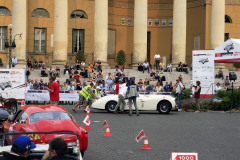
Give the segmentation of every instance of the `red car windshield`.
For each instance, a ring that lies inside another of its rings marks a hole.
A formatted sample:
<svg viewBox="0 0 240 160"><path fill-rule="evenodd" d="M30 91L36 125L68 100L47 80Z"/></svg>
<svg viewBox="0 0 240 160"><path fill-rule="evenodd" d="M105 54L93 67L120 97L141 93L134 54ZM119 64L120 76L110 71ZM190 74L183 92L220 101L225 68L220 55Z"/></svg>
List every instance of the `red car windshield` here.
<svg viewBox="0 0 240 160"><path fill-rule="evenodd" d="M60 111L50 111L46 112L38 112L31 114L29 118L30 120L30 124L32 124L42 120L51 120L51 121L55 120L59 120L70 119L74 121L75 121L74 119L69 113Z"/></svg>

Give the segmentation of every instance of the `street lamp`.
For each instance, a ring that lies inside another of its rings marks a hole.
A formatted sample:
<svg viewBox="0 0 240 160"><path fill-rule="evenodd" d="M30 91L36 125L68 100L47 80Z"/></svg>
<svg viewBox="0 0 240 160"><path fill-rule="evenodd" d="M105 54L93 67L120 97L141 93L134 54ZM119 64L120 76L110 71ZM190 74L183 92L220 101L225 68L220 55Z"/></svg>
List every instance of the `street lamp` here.
<svg viewBox="0 0 240 160"><path fill-rule="evenodd" d="M17 34L13 37L15 38L12 38L12 30L13 26L14 25L10 24L9 23L8 28L10 31L10 38L8 43L8 39L6 35L5 36L7 41L5 43L5 47L8 48L9 48L9 68L11 68L11 62L12 58L11 60L12 55L11 57L12 52L12 48L13 50L16 46L15 39L16 36L19 36L20 41L22 38L22 32L21 34ZM3 32L2 34L4 35Z"/></svg>

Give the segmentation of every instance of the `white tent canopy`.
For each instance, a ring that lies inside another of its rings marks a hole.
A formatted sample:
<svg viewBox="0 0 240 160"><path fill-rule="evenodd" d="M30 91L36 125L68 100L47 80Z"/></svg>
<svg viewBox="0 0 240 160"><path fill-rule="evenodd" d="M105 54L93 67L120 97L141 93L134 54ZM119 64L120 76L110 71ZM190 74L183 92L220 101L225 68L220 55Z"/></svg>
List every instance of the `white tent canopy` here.
<svg viewBox="0 0 240 160"><path fill-rule="evenodd" d="M229 39L226 41L221 45L216 48L215 47L214 53L215 51L215 57L214 59L215 63L240 63L240 39Z"/></svg>

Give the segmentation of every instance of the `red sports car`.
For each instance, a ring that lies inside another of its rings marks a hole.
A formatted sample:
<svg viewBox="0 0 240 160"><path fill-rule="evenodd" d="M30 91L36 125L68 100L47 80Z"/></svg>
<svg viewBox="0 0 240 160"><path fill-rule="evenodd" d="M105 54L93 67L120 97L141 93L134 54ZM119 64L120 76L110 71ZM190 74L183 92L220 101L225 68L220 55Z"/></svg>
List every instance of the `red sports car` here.
<svg viewBox="0 0 240 160"><path fill-rule="evenodd" d="M52 131L69 132L73 132L79 135L80 143L80 150L83 155L87 148L88 144L88 133L84 128L77 124L72 116L68 111L61 107L57 105L47 105L43 106L33 105L28 106L24 107L20 110L17 113L12 119L4 122L2 128L3 132L7 133L20 132L47 132ZM28 135L34 143L40 144L47 143L52 139L57 137L46 135ZM76 142L76 138L69 136L60 135L59 137L63 138L67 143L71 144L71 142ZM6 139L6 143L11 144L15 138L10 136Z"/></svg>

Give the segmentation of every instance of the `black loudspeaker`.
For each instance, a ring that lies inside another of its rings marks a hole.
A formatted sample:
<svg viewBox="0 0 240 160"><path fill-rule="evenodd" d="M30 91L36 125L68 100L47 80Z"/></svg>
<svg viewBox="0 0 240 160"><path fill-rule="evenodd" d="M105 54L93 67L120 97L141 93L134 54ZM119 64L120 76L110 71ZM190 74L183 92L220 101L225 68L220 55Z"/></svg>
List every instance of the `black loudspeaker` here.
<svg viewBox="0 0 240 160"><path fill-rule="evenodd" d="M135 82L135 77L131 77L130 80L134 80Z"/></svg>
<svg viewBox="0 0 240 160"><path fill-rule="evenodd" d="M235 72L229 72L229 78L230 82L232 80L236 81L234 80L237 80L237 76Z"/></svg>

